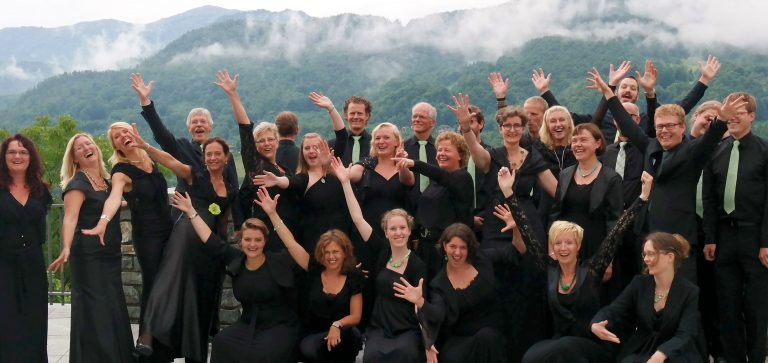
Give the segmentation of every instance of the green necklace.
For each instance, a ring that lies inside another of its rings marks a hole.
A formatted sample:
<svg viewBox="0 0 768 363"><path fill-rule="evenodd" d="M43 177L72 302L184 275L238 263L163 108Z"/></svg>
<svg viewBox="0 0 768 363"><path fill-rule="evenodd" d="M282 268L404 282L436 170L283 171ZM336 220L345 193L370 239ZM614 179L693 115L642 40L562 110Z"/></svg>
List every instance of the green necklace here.
<svg viewBox="0 0 768 363"><path fill-rule="evenodd" d="M568 292L571 288L575 280L575 272L574 275L570 283L566 284L564 283L562 278L562 274L560 275L559 282L560 287L564 292Z"/></svg>
<svg viewBox="0 0 768 363"><path fill-rule="evenodd" d="M391 256L388 262L389 266L393 267L394 268L400 268L405 262L408 259L411 252L411 251L409 248L408 251L404 257L398 262L394 262Z"/></svg>

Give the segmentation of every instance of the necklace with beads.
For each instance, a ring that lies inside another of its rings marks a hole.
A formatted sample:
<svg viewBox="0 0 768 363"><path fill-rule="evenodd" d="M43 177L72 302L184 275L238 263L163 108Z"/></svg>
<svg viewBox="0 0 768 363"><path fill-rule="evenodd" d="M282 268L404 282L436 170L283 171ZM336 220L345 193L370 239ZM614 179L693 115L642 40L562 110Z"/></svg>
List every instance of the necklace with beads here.
<svg viewBox="0 0 768 363"><path fill-rule="evenodd" d="M387 264L393 268L400 268L405 262L409 257L411 253L411 249L408 249L408 251L404 257L398 261L397 262L393 261L392 257L391 256Z"/></svg>
<svg viewBox="0 0 768 363"><path fill-rule="evenodd" d="M585 178L590 176L591 175L602 165L601 162L598 161L595 165L590 171L585 173L581 168L582 167L578 167L579 172L581 176L581 177Z"/></svg>
<svg viewBox="0 0 768 363"><path fill-rule="evenodd" d="M563 291L567 293L571 288L575 280L576 275L575 272L570 282L567 284L563 281L563 277L562 273L559 279L559 283L560 287Z"/></svg>
<svg viewBox="0 0 768 363"><path fill-rule="evenodd" d="M82 171L92 184L95 187L93 188L100 191L102 190L106 190L107 186L106 182L102 181L101 183L97 183L95 179L91 177L91 175L84 169L80 171Z"/></svg>
<svg viewBox="0 0 768 363"><path fill-rule="evenodd" d="M654 293L654 303L658 303L663 300L666 296L665 294Z"/></svg>

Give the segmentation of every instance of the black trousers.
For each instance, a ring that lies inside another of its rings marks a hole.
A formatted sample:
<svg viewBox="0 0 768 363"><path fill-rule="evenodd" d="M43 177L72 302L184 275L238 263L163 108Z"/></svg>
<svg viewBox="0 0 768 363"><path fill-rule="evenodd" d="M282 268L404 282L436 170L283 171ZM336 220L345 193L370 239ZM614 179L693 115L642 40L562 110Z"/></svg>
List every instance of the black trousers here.
<svg viewBox="0 0 768 363"><path fill-rule="evenodd" d="M760 226L737 227L721 223L719 230L716 262L715 266L718 302L720 314L720 337L725 357L728 362L764 362L766 354L766 332L768 328L768 270L759 260Z"/></svg>

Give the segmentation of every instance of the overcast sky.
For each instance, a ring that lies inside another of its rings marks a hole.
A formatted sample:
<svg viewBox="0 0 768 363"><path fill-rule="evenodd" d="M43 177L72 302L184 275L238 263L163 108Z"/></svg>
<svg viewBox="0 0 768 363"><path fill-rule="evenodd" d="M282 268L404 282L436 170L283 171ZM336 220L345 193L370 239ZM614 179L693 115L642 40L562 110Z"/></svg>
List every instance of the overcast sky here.
<svg viewBox="0 0 768 363"><path fill-rule="evenodd" d="M252 10L263 9L278 11L286 9L301 10L312 16L322 17L345 13L349 13L377 15L406 22L432 13L477 7L483 7L495 5L505 2L505 0L337 0L320 1L316 0L195 0L133 0L129 1L101 0L24 0L9 2L0 12L0 28L20 26L36 26L51 27L74 24L79 22L103 19L115 19L133 23L148 23L205 5L214 5L225 8L240 10Z"/></svg>

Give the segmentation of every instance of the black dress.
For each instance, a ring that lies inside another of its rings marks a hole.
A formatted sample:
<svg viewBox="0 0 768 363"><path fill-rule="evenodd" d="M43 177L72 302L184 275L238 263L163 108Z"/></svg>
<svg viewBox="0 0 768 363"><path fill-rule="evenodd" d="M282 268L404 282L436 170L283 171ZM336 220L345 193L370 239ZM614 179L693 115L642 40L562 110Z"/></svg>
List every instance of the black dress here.
<svg viewBox="0 0 768 363"><path fill-rule="evenodd" d="M434 344L439 353L438 362L475 362L479 363L494 362L503 363L508 362L506 340L503 334L504 328L503 310L497 291L497 284L494 274L494 264L517 264L519 256L510 244L505 247L483 250L479 252L476 260L472 263L478 273L465 289L455 289L447 276L447 271L444 267L430 284L430 298L418 312L423 332L425 347L430 347Z"/></svg>
<svg viewBox="0 0 768 363"><path fill-rule="evenodd" d="M549 258L539 242L534 240L528 224L528 218L517 206L516 198L512 196L507 201L520 229L522 237L529 248L529 256L533 258L540 271L547 276L547 300L554 327L554 334L552 339L540 341L532 346L525 354L522 361L526 363L555 362L593 362L612 361L614 348L608 343L599 340L591 332L591 319L601 306L601 293L603 289L603 274L612 260L625 232L631 226L637 214L645 203L639 198L627 209L602 243L598 251L591 258L579 259L576 269L575 281L571 283L570 293L564 294L559 292L561 269L558 263Z"/></svg>
<svg viewBox="0 0 768 363"><path fill-rule="evenodd" d="M218 305L223 277L223 265L219 259L204 252L203 247L188 218L183 214L176 220L166 246L162 262L148 299L144 316L146 332L165 345L173 349L175 356L202 362L207 357L209 333L217 332ZM199 215L214 232L225 238L227 230L218 230L227 209L236 197L236 182L225 176L227 194L224 198L217 195L210 181L210 174L206 171L192 167L192 183L188 190L194 206Z"/></svg>
<svg viewBox="0 0 768 363"><path fill-rule="evenodd" d="M425 359L419 326L413 304L394 295L393 282L400 282L400 278L404 277L411 285L417 285L420 279L426 277L426 266L413 252L409 257L403 274L398 273L386 267L388 261L391 256L391 251L388 247L388 242L373 233L368 242L375 251L380 251L375 267L371 272L374 280L376 295L370 323L366 330L366 340L363 361L367 363L422 363Z"/></svg>
<svg viewBox="0 0 768 363"><path fill-rule="evenodd" d="M356 269L346 275L346 280L341 290L336 294L324 293L321 275L323 268L314 259L310 259L308 274L309 281L308 312L308 320L306 324L306 333L300 344L300 350L304 360L311 362L324 362L331 363L354 362L357 355L362 346L362 337L357 327L341 327L341 343L328 352L325 338L333 322L342 319L350 314L350 301L353 296L362 293L365 277Z"/></svg>
<svg viewBox="0 0 768 363"><path fill-rule="evenodd" d="M245 255L241 250L224 242L217 236L212 234L203 247L204 253L223 262L226 266L226 273L231 276L234 296L241 303L243 308L241 317L232 325L224 329L215 336L212 344L211 363L248 363L297 362L298 343L300 336L300 325L295 310L295 277L300 270L286 250L275 253L266 251L264 264L256 270L249 270L245 265Z"/></svg>
<svg viewBox="0 0 768 363"><path fill-rule="evenodd" d="M300 195L299 204L299 211L302 218L300 223L302 234L301 244L309 254L313 255L319 236L331 229L339 229L345 233L349 232L352 223L343 194L342 185L334 175L325 175L309 187L309 175L304 172L288 178L289 184L288 193L294 195Z"/></svg>
<svg viewBox="0 0 768 363"><path fill-rule="evenodd" d="M131 179L132 188L130 192L122 193L131 212L132 232L132 239L135 252L142 272L141 315L140 333L144 333L143 318L147 300L159 269L165 246L172 229L173 225L170 215L170 207L167 196L167 184L164 177L157 167L153 165L151 174L129 163L118 163L113 168L111 172L113 176L117 173L122 173Z"/></svg>
<svg viewBox="0 0 768 363"><path fill-rule="evenodd" d="M98 223L105 202L109 195L109 190L101 191L94 190L88 178L81 172L77 172L63 191L63 195L73 190L79 190L86 196L79 210L77 225L71 247L69 260L71 264L72 292L70 347L70 362L133 362L133 339L121 279L121 233L118 218L113 219L108 225L104 237L104 246L100 245L99 236L87 236L80 233L82 229L91 228Z"/></svg>
<svg viewBox="0 0 768 363"><path fill-rule="evenodd" d="M357 163L361 165L365 168L361 181L356 185L357 189L357 197L361 207L365 219L372 227L375 233L379 235L384 235L381 225L381 219L383 214L391 209L402 208L408 210L407 203L407 188L400 181L397 172L389 180L374 170L379 162L377 158L369 157L365 157Z"/></svg>
<svg viewBox="0 0 768 363"><path fill-rule="evenodd" d="M270 230L274 227L265 212L254 202L258 188L253 185L252 180L254 176L269 172L277 176L291 176L295 172L282 165L276 165L265 159L257 152L253 132L253 124L244 125L238 124L241 146L241 155L245 171L245 175L238 194L238 204L246 219L252 217L258 218L265 223ZM297 241L302 241L301 229L299 228L300 216L298 209L298 194L286 192L276 186L266 188L272 197L281 193L280 202L277 206L277 211L284 223L294 234ZM284 246L278 237L276 233L271 233L267 238L266 250L274 252L284 250Z"/></svg>
<svg viewBox="0 0 768 363"><path fill-rule="evenodd" d="M510 361L519 361L524 353L532 344L546 337L547 329L546 318L547 314L545 293L546 281L529 259L523 259L519 265L510 264L494 270L499 286L499 290L505 312L506 330ZM483 237L481 249L503 247L510 243L510 234L500 232L505 223L493 215L494 206L505 203L505 199L498 185L497 174L500 168L510 166L505 146L490 150L491 165L485 179L486 187L490 197L484 213ZM532 191L537 182L539 173L549 169L547 164L536 149L532 149L516 173L514 192L518 199L519 206L528 215L536 215L537 210L532 197ZM531 233L535 234L539 241L546 241L544 229L540 219L530 219Z"/></svg>
<svg viewBox="0 0 768 363"><path fill-rule="evenodd" d="M4 291L0 296L0 319L4 327L0 331L0 362L47 362L47 350L46 346L47 336L47 284L42 246L45 241L45 229L46 215L50 208L52 200L49 190L43 189L40 196L30 195L25 205L18 202L8 190L0 191L0 284Z"/></svg>

